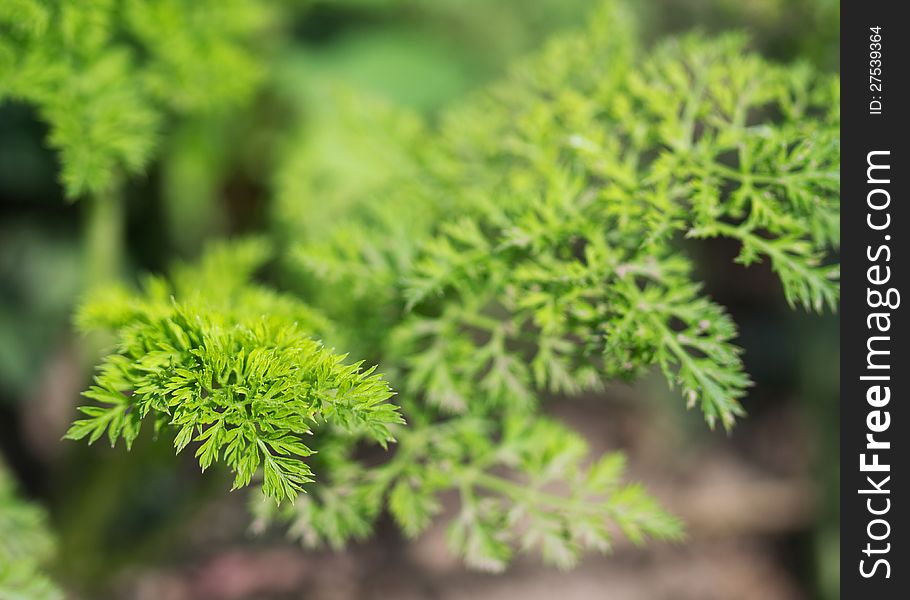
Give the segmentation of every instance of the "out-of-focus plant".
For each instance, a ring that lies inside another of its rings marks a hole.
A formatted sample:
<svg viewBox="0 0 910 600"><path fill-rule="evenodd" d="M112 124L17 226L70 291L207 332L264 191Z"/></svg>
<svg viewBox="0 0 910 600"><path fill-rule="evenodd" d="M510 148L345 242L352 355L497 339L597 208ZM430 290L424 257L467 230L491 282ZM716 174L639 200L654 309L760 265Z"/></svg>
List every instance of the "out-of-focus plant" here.
<svg viewBox="0 0 910 600"><path fill-rule="evenodd" d="M69 197L106 192L124 175L138 173L147 165L161 134L162 123L169 114L210 110L243 101L263 74L251 50L254 37L268 24L270 12L266 3L244 0L187 3L174 0L107 0L85 3L60 2L53 0L13 0L0 6L0 99L18 99L35 105L49 128L49 144L60 152L62 182Z"/></svg>
<svg viewBox="0 0 910 600"><path fill-rule="evenodd" d="M305 280L300 295L273 291L252 280L265 255L255 242L214 249L197 266L178 269L169 284L155 278L139 292L109 289L83 307L80 320L87 328L112 328L119 341L87 396L94 400L68 436L134 440L143 419L173 436L178 451L192 443L203 468L222 460L235 471L235 488L262 476L264 495L296 502L256 505L260 524L281 517L304 543L340 545L368 534L381 510L388 509L408 536L418 536L441 510L440 493L453 489L461 508L449 527L449 544L470 566L498 572L517 549L538 549L548 563L569 568L585 549L609 550L616 527L632 540L680 537L683 528L641 486L624 482L621 454L590 459L583 438L542 413L540 398L575 395L612 379L630 380L655 367L711 425L732 429L748 385L730 316L702 292L680 239L726 237L740 242L739 263L770 262L791 305L819 311L837 306L837 267L826 263L826 252L838 246L838 82L803 65L777 66L748 51L742 37L675 39L648 50L639 46L627 13L608 2L584 32L558 39L516 69L506 81L449 113L438 129L391 107L340 97L335 118L358 135L365 156L321 153L317 144L291 145L277 178L278 256ZM397 394L394 408L385 382L322 347L318 339L381 364ZM383 462L363 456L363 441L398 442Z"/></svg>
<svg viewBox="0 0 910 600"><path fill-rule="evenodd" d="M63 595L55 585L41 570L54 551L54 543L47 526L47 517L42 510L19 497L5 466L0 462L0 600L26 599L31 600L62 600Z"/></svg>
<svg viewBox="0 0 910 600"><path fill-rule="evenodd" d="M253 0L183 2L179 0L103 0L73 3L63 0L13 0L0 4L0 103L11 99L32 106L48 128L47 143L59 154L61 182L67 198L86 198L85 261L84 280L89 287L115 279L122 271L124 214L123 188L128 178L143 172L152 161L173 117L222 111L244 104L263 78L262 48L276 13L272 2Z"/></svg>

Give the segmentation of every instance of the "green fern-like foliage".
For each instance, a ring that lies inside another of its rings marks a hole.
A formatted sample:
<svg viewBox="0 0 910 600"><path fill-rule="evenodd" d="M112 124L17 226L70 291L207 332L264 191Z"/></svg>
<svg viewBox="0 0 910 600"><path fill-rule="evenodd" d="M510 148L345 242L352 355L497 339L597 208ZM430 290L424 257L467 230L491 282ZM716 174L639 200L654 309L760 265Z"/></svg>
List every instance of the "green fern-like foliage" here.
<svg viewBox="0 0 910 600"><path fill-rule="evenodd" d="M202 471L222 460L234 474L234 489L248 485L261 466L263 474L262 491L277 501L294 498L305 483L313 481L313 473L304 459L315 452L303 441L322 423L329 422L351 436L364 436L385 445L393 439L388 425L403 422L394 406L386 402L392 395L387 384L370 369L361 371L360 364L345 364L345 357L329 351L312 337L322 320L299 302L244 281L267 255L262 244L254 241L232 247L215 247L197 267L177 269L174 288L159 279L149 280L142 294L107 291L84 305L79 321L84 330L107 329L117 333L117 351L106 357L86 397L96 402L79 408L87 417L73 423L66 437L94 442L106 434L112 446L121 437L129 449L146 417L153 420L155 429L168 428L174 432L174 444L178 453L193 442ZM230 266L230 276L220 269Z"/></svg>
<svg viewBox="0 0 910 600"><path fill-rule="evenodd" d="M453 118L455 185L467 195L469 215L443 228L420 247L403 291L410 306L445 320L439 331L466 331L497 308L513 316L507 335L517 342L530 331L538 349L510 362L513 380L560 388L585 385L592 365L609 376L635 376L643 367L658 364L691 404L700 404L711 426L719 421L729 428L741 410L738 401L749 384L734 346L735 328L721 308L701 294L677 238L729 236L741 242L740 263L770 260L790 303L818 310L837 306L837 267L822 264L825 251L837 242L839 153L835 82L814 80L804 69L778 67L747 53L739 37L708 42L692 37L666 44L635 70L625 51L611 57L610 51L554 45L541 61L519 73L518 82ZM572 51L591 58L584 67L538 90L540 78L555 76L550 64L569 64ZM464 122L482 122L482 114L504 115L501 126L472 133ZM468 366L460 379L473 379L491 363ZM526 392L515 386L514 402L523 404ZM586 340L580 352L574 339Z"/></svg>
<svg viewBox="0 0 910 600"><path fill-rule="evenodd" d="M633 539L678 537L681 527L637 486L611 488L605 502L577 486L588 461L580 439L540 415L542 398L569 397L614 379L630 380L657 368L690 407L699 407L710 426L733 427L750 383L735 343L736 327L728 314L703 292L683 243L686 238L728 237L740 242L739 263L770 262L791 305L816 310L836 308L839 271L824 258L838 243L838 82L801 65L779 66L752 54L740 35L710 40L691 35L645 51L636 43L633 24L619 7L609 2L583 33L556 40L500 84L446 115L433 143L395 149L401 178L391 175L365 183L341 224L311 220L310 204L327 203L324 196L303 192L314 181L330 194L334 182L351 182L356 173L289 156L278 182L295 181L295 187L280 186L276 217L285 226L298 222L291 261L320 298L346 296L344 304L323 304L343 335L365 320L373 326L372 338L345 341L365 353L377 353L395 385L410 427L399 435L397 454L387 466L364 468L343 452L331 457L332 479L282 515L304 542L341 544L345 536L364 536L383 499L407 534L422 532L439 506L439 493L455 489L462 501L459 515L450 527L450 546L474 567L501 570L515 548L538 547L547 562L570 567L583 549L607 549L598 528L618 529ZM388 107L367 116L363 104L335 120L340 131L363 131L379 140L397 139ZM539 458L523 463L516 445L523 434ZM618 482L621 459L607 455L593 465L611 465ZM625 510L609 510L610 498L629 502Z"/></svg>
<svg viewBox="0 0 910 600"><path fill-rule="evenodd" d="M365 297L375 298L391 282L400 283L396 298L405 322L396 329L407 350L409 390L419 390L429 402L452 412L464 412L472 402L508 408L528 405L535 388L568 393L594 385L602 376L632 378L658 365L691 405L700 405L711 425L732 426L749 383L735 347L736 328L723 309L701 293L691 262L680 250L679 238L730 237L742 243L738 262L747 265L766 259L779 276L788 302L814 310L836 308L838 268L823 261L827 252L838 245L838 149L837 80L815 76L804 66L782 67L748 53L743 39L735 36L709 41L691 37L664 44L640 64L631 59L640 54L616 12L605 11L587 35L559 41L515 72L512 80L450 115L428 185L417 201L438 197L435 219L419 218L407 241L380 227L384 221L401 222L395 215L426 212L397 191L397 182L364 194L373 211L389 215L338 228L333 238L301 244L296 253L301 268L329 283L340 279L340 287L365 289ZM328 269L326 255L345 258L347 269ZM468 393L478 380L488 390L482 394Z"/></svg>
<svg viewBox="0 0 910 600"><path fill-rule="evenodd" d="M63 598L63 594L41 569L54 552L54 542L48 530L47 517L43 510L19 497L12 478L5 465L0 464L0 600L58 600Z"/></svg>
<svg viewBox="0 0 910 600"><path fill-rule="evenodd" d="M49 125L49 144L60 152L62 179L68 197L107 191L122 175L140 172L150 160L168 114L217 109L244 101L262 75L251 40L268 25L272 11L265 3L248 0L185 2L178 0L104 0L74 3L63 0L11 0L0 5L0 102L8 98L28 102L37 108L40 118Z"/></svg>
<svg viewBox="0 0 910 600"><path fill-rule="evenodd" d="M294 503L254 502L257 526L283 520L302 543L341 545L369 535L378 516L388 509L407 537L418 536L442 511L441 494L460 499L447 534L451 548L472 567L500 572L517 550L535 551L556 567L571 567L585 550L608 551L617 534L635 541L681 538L683 526L638 484L626 481L622 455L591 456L582 437L546 416L543 404L656 370L712 425L732 429L749 385L730 315L702 291L685 238L728 237L740 243L739 263L769 261L790 304L817 311L837 306L837 270L825 257L838 244L838 83L801 65L779 66L750 53L742 37L684 37L647 50L638 46L633 22L617 4L607 2L586 30L557 40L515 69L507 80L445 115L439 126L427 126L406 112L341 91L331 92L317 125L305 124L276 173L275 226L282 267L295 275L298 293L277 292L251 279L267 252L256 243L222 245L196 264L176 269L169 283L151 279L140 293L107 289L79 315L83 327L113 329L119 341L87 395L95 401L69 436L133 440L144 417L173 432L178 450L193 442L203 468L224 461L241 487L262 473L265 496ZM325 349L317 340L382 365L404 418L387 401L391 393L383 381ZM322 141L355 140L358 152L324 151ZM398 443L377 458L359 440L392 441Z"/></svg>
<svg viewBox="0 0 910 600"><path fill-rule="evenodd" d="M625 459L620 453L609 453L592 461L584 438L559 423L539 415L511 415L504 418L463 417L432 422L413 422L399 434L397 453L386 463L367 467L356 460L350 443L337 439L320 458L331 469L331 481L315 487L312 494L300 497L294 505L278 508L271 503L255 502L253 508L256 529L276 520L287 522L290 534L308 547L327 543L339 549L351 538L360 539L371 533L372 523L385 506L409 539L420 535L443 510L439 495L452 489L460 501L459 510L446 529L450 549L470 567L495 573L505 569L517 549L539 552L547 563L564 569L575 565L584 550L609 551L616 536L622 534L639 545L648 539L680 540L684 532L681 523L666 512L640 484L624 481ZM408 414L422 414L417 408Z"/></svg>

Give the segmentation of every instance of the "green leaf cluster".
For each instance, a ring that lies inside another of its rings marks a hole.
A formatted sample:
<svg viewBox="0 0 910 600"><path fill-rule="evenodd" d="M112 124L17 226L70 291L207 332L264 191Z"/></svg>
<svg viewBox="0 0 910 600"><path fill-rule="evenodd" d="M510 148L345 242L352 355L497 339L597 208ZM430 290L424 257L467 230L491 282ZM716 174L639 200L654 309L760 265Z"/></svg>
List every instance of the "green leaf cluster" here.
<svg viewBox="0 0 910 600"><path fill-rule="evenodd" d="M408 536L423 530L453 491L461 509L450 527L449 544L469 565L499 571L517 548L537 548L547 562L569 567L583 548L608 549L602 530L618 529L634 540L677 537L681 529L640 486L617 487L601 498L578 486L586 469L621 472L617 456L589 459L579 439L542 416L541 400L576 395L611 380L632 380L655 368L691 407L699 407L709 425L732 429L750 382L742 363L735 324L723 308L705 294L688 252L696 238L726 237L740 243L739 264L769 261L790 304L814 310L837 307L837 267L826 258L838 245L838 81L801 65L775 65L750 52L742 36L682 37L645 50L637 43L634 24L619 6L607 2L585 32L558 39L515 69L507 80L445 114L440 125L408 141L400 138L390 107L355 106L329 124L350 137L362 132L368 144L395 141L407 144L381 153L395 156L397 169L372 180L357 180L358 165L322 165L292 152L278 173L277 221L290 230L291 262L343 334L369 322L372 336L344 342L358 353L378 355L396 388L410 427L400 433L396 454L386 465L364 467L354 455L338 454L328 469L334 477L282 514L305 543L366 536L367 526L386 505ZM522 438L532 451L564 453L554 470L515 458ZM313 212L343 186L345 219L319 221Z"/></svg>
<svg viewBox="0 0 910 600"><path fill-rule="evenodd" d="M584 550L607 552L620 532L637 544L649 538L679 540L684 530L678 520L667 513L639 484L624 482L625 460L620 453L609 453L591 463L586 442L581 436L547 417L511 415L503 421L491 418L466 417L427 424L415 423L400 432L397 452L388 462L368 467L357 461L351 445L340 442L331 454L321 456L331 466L332 482L315 487L313 494L299 498L294 505L278 508L270 503L257 503L253 509L259 528L276 519L289 523L289 533L310 547L324 542L340 548L349 538L361 539L372 531L372 523L385 505L406 536L412 538L422 533L443 510L442 494L449 490L456 492L460 507L447 528L448 547L471 567L496 572L504 570L516 550L539 552L546 563L562 568L574 567Z"/></svg>
<svg viewBox="0 0 910 600"><path fill-rule="evenodd" d="M70 198L109 189L122 175L140 173L153 155L163 124L170 114L209 111L242 102L253 91L262 74L253 38L271 22L272 9L265 3L252 0L208 0L185 2L178 0L94 0L86 3L61 0L13 0L0 4L0 100L13 99L32 104L49 127L49 144L59 151L64 188Z"/></svg>
<svg viewBox="0 0 910 600"><path fill-rule="evenodd" d="M634 542L679 538L683 528L640 485L626 483L621 455L591 456L582 437L545 415L544 403L656 370L713 426L733 427L748 387L732 318L702 290L690 252L694 239L725 237L739 243L738 263L769 262L790 304L818 311L837 307L837 269L826 257L838 245L838 82L803 65L777 65L752 54L741 36L683 37L647 49L638 44L633 21L619 5L607 1L586 30L555 40L497 85L427 125L405 111L340 91L328 92L314 137L312 123L303 124L276 172L275 231L284 283L294 280L294 293L275 291L251 279L268 252L255 242L225 245L174 272L170 283L151 278L140 293L110 289L84 306L79 322L117 332L118 349L106 358L89 396L97 401L70 436L132 440L146 415L175 435L177 450L194 441L202 467L225 461L241 486L263 472L265 495L280 500L308 490L292 504L256 503L257 528L279 519L304 543L338 546L369 535L377 518L387 509L408 537L419 535L439 516L449 515L449 546L472 567L500 572L517 551L533 551L557 567L571 567L585 550L608 551L619 532ZM407 422L387 400L391 393L384 381L324 349L317 338L383 366ZM372 453L359 440L392 441L390 452ZM447 512L447 497L458 503L454 515Z"/></svg>
<svg viewBox="0 0 910 600"><path fill-rule="evenodd" d="M692 36L666 42L649 53L638 48L625 14L609 5L593 21L589 32L557 41L518 68L508 81L448 114L433 148L413 147L403 177L381 182L360 193L361 203L342 227L306 220L322 234L297 245L293 253L298 267L332 290L349 290L373 303L380 297L390 306L386 352L404 367L403 388L445 412L528 408L537 390L570 394L597 386L603 377L633 379L656 365L691 406L700 405L709 424L730 428L742 410L739 401L750 384L742 368L735 326L725 311L702 292L684 238L730 237L741 245L736 261L746 265L767 260L778 275L788 303L813 310L836 309L838 267L825 261L838 244L839 115L837 79L816 74L804 65L781 66L750 53L739 35L707 40ZM304 221L313 196L298 195L296 204L280 194L279 214L283 222ZM323 170L298 168L292 155L279 177L322 182L344 177Z"/></svg>
<svg viewBox="0 0 910 600"><path fill-rule="evenodd" d="M63 598L63 594L41 568L54 553L55 545L48 529L47 516L43 510L21 498L17 493L12 476L4 465L0 463L0 599L58 600Z"/></svg>
<svg viewBox="0 0 910 600"><path fill-rule="evenodd" d="M261 467L263 493L277 501L295 498L305 483L313 481L313 472L303 459L315 453L303 440L326 422L352 436L369 438L383 445L394 439L388 425L403 422L395 407L386 402L392 395L387 383L360 363L346 365L344 356L333 353L312 337L318 318L297 300L243 281L265 256L261 242L254 240L231 247L217 246L194 268L186 266L176 269L174 288L158 278L148 280L141 294L106 291L97 299L87 301L78 320L84 329L109 329L117 335L117 350L103 360L93 386L84 395L96 403L79 408L87 417L74 422L66 437L94 442L106 435L112 446L122 437L128 449L139 434L141 423L149 417L156 431L166 428L172 432L177 453L192 443L202 471L222 460L234 474L234 489L248 485ZM201 286L196 293L180 294L188 285ZM221 278L221 268L231 264L231 275Z"/></svg>

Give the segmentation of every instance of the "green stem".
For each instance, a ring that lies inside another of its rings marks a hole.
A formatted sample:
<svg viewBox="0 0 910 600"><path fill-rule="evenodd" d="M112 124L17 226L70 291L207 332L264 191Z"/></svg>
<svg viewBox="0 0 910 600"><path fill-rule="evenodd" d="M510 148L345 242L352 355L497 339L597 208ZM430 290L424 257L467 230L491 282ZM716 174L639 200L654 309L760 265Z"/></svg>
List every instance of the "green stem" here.
<svg viewBox="0 0 910 600"><path fill-rule="evenodd" d="M723 223L717 223L716 228L719 234L738 240L742 243L749 243L756 247L763 254L771 259L773 268L779 272L780 264L786 264L788 268L798 273L800 277L808 280L820 278L817 274L806 268L799 262L795 260L785 252L774 246L774 244L750 231L745 231L741 228Z"/></svg>
<svg viewBox="0 0 910 600"><path fill-rule="evenodd" d="M123 200L120 185L112 185L108 190L97 192L84 200L88 206L85 228L84 264L85 288L91 289L113 281L119 277L121 269L121 258L123 254L124 220Z"/></svg>
<svg viewBox="0 0 910 600"><path fill-rule="evenodd" d="M561 496L523 485L501 477L485 472L475 472L468 476L475 484L490 491L502 494L517 502L529 500L536 504L546 506L570 513L610 511L609 501L598 501L584 502L568 497Z"/></svg>

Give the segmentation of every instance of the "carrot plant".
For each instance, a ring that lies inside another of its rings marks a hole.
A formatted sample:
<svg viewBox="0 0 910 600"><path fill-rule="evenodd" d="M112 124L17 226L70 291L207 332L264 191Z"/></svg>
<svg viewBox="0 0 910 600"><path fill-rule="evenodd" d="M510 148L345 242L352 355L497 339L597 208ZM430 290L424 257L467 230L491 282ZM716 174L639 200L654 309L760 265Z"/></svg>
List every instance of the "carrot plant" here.
<svg viewBox="0 0 910 600"><path fill-rule="evenodd" d="M559 38L514 68L504 81L466 100L431 125L408 111L341 90L331 91L335 128L347 160L329 161L308 128L288 135L274 175L273 227L264 236L213 244L196 263L179 265L166 277L148 277L138 289L109 283L90 294L76 319L84 331L107 330L116 340L66 437L130 445L144 427L196 456L203 471L222 463L233 475L233 488L255 485L261 492L252 503L257 527L280 521L306 545L342 545L369 535L377 518L387 510L408 537L419 536L442 511L441 494L453 494L460 502L447 528L449 545L470 567L501 572L517 550L536 550L548 564L571 568L584 550L608 551L616 534L634 541L681 538L684 528L642 485L626 480L622 453L592 456L582 436L546 413L544 406L657 370L688 406L700 410L709 426L733 429L749 386L731 317L703 291L685 240L724 237L739 243L738 264L770 263L789 305L811 311L835 310L838 300L838 269L826 256L838 246L839 82L804 65L776 65L751 52L742 36L685 36L648 47L639 44L632 19L614 3L606 3L584 30ZM88 129L68 138L70 114L56 116L57 87L7 83L8 92L36 102L51 125L51 143L60 149L64 183L72 194L103 188L114 174L138 170L148 161L162 111L191 109L224 96L253 77L221 81L245 55L237 49L259 10L254 2L236 2L216 21L217 32L184 31L183 3L127 2L125 33L149 47L140 59L127 53L114 60L101 33L93 53L53 73L84 91ZM65 24L37 10L0 51L0 65L43 59L26 41L43 35L59 44L77 43ZM154 15L177 27L186 44L156 46L143 32ZM170 52L192 51L195 35L207 36L199 74L167 70L184 62ZM110 69L114 86L86 83L75 69ZM142 111L98 95L101 91L141 97Z"/></svg>

